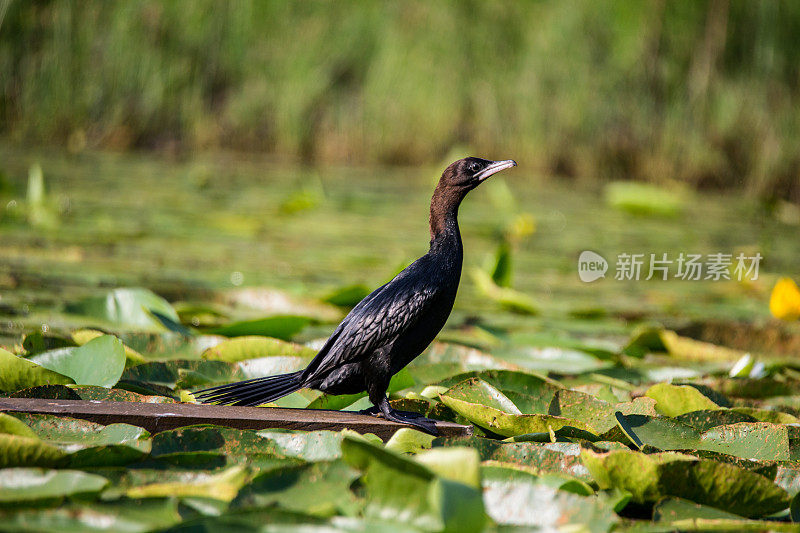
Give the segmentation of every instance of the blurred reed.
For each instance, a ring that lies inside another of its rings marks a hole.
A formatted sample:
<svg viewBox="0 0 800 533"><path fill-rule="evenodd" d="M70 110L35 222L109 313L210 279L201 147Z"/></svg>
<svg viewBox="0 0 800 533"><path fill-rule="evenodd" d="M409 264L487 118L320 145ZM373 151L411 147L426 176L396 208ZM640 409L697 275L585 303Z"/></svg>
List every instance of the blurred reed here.
<svg viewBox="0 0 800 533"><path fill-rule="evenodd" d="M470 151L490 157L514 157L539 172L586 180L637 179L663 183L680 182L702 188L736 188L756 197L800 199L800 3L792 1L713 0L692 2L575 0L543 2L459 1L307 1L88 1L28 2L8 2L0 35L0 135L17 142L65 144L70 150L150 148L258 150L309 162L408 164L438 162L452 151Z"/></svg>

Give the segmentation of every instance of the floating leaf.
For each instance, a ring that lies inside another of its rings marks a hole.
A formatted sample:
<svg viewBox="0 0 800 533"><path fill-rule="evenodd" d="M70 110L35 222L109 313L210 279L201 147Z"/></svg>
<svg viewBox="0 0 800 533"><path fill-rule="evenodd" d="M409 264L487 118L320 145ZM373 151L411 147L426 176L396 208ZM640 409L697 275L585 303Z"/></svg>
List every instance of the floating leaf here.
<svg viewBox="0 0 800 533"><path fill-rule="evenodd" d="M218 360L231 362L275 356L294 356L308 358L315 356L317 351L302 345L288 342L279 339L259 336L241 336L223 342L204 351L201 357L208 360Z"/></svg>
<svg viewBox="0 0 800 533"><path fill-rule="evenodd" d="M99 493L108 483L107 479L101 476L74 470L49 470L38 468L8 468L0 471L0 502L12 502L35 501L74 495L81 495L85 496Z"/></svg>
<svg viewBox="0 0 800 533"><path fill-rule="evenodd" d="M615 523L619 520L610 502L600 498L587 498L559 488L565 483L555 484L519 470L493 467L481 469L484 473L483 490L487 513L498 524L513 526L530 526L547 530L584 530L590 525L591 531L609 531Z"/></svg>
<svg viewBox="0 0 800 533"><path fill-rule="evenodd" d="M122 342L114 336L104 335L88 342L83 346L71 348L64 348L47 352L33 356L31 360L48 369L70 377L77 385L92 385L110 387L117 383L125 369L126 359L125 351Z"/></svg>
<svg viewBox="0 0 800 533"><path fill-rule="evenodd" d="M57 508L45 509L39 508L21 509L16 507L7 511L0 510L0 519L9 530L16 531L112 531L136 533L167 528L181 521L177 499L165 499L127 500L112 502L94 502L90 505L66 502Z"/></svg>
<svg viewBox="0 0 800 533"><path fill-rule="evenodd" d="M16 356L0 347L0 391L12 392L37 386L53 384L70 384L74 382L71 378L48 369L32 361Z"/></svg>
<svg viewBox="0 0 800 533"><path fill-rule="evenodd" d="M73 332L71 337L75 344L82 346L95 339L104 335L102 331L90 329L81 329ZM134 366L148 361L138 352L123 344L126 358L126 367Z"/></svg>
<svg viewBox="0 0 800 533"><path fill-rule="evenodd" d="M261 430L256 435L269 439L276 452L286 456L299 458L309 462L318 461L330 461L341 457L341 443L343 436L342 432L324 431L297 431L278 429Z"/></svg>
<svg viewBox="0 0 800 533"><path fill-rule="evenodd" d="M0 468L26 466L42 466L46 467L63 465L66 461L66 453L56 447L46 443L37 437L24 436L9 434L0 434Z"/></svg>
<svg viewBox="0 0 800 533"><path fill-rule="evenodd" d="M548 474L560 474L581 479L585 481L590 479L588 472L581 462L579 455L581 450L580 445L571 443L553 443L541 444L532 442L508 443L477 437L469 438L436 438L433 442L433 447L457 445L469 446L479 452L482 461L493 461L516 464L527 469L533 469L537 475Z"/></svg>
<svg viewBox="0 0 800 533"><path fill-rule="evenodd" d="M433 343L430 347L414 360L406 367L415 381L421 384L432 384L462 373L476 371L496 369L519 370L519 367L497 358L485 352L476 349L454 344L438 343Z"/></svg>
<svg viewBox="0 0 800 533"><path fill-rule="evenodd" d="M452 387L471 378L475 378L488 384L498 390L511 401L521 412L531 414L547 414L550 404L557 392L563 388L559 383L543 375L532 372L521 372L506 370L485 370L457 374L438 383L439 386Z"/></svg>
<svg viewBox="0 0 800 533"><path fill-rule="evenodd" d="M120 288L109 291L105 296L90 297L66 307L67 312L101 320L117 327L150 330L163 328L159 322L153 318L151 312L154 311L176 322L180 320L176 312L167 301L149 290L141 288Z"/></svg>
<svg viewBox="0 0 800 533"><path fill-rule="evenodd" d="M364 512L365 516L400 522L425 530L475 532L482 531L484 522L484 510L481 492L473 487L438 477L431 470L412 460L390 451L370 444L361 439L347 436L342 443L343 457L347 463L363 472L362 480L365 490L366 506Z"/></svg>
<svg viewBox="0 0 800 533"><path fill-rule="evenodd" d="M25 335L22 345L26 355L28 356L50 350L73 346L77 345L72 339L59 335L45 334L40 331L36 331Z"/></svg>
<svg viewBox="0 0 800 533"><path fill-rule="evenodd" d="M309 318L304 316L283 315L264 318L235 322L216 328L208 330L208 333L229 337L250 336L260 336L271 337L283 340L288 341L313 321Z"/></svg>
<svg viewBox="0 0 800 533"><path fill-rule="evenodd" d="M134 487L128 490L125 495L131 498L172 497L201 497L227 501L233 500L250 475L248 469L243 466L235 466L210 476L204 480L196 480L192 483L174 482L156 483Z"/></svg>
<svg viewBox="0 0 800 533"><path fill-rule="evenodd" d="M668 496L676 496L747 517L763 516L785 509L789 504L789 495L763 476L731 465L709 460L699 460L694 457L673 452L666 452L647 455L637 452L617 450L606 453L597 453L585 449L581 454L582 459L601 489L617 488L631 493L633 501L639 503L652 503Z"/></svg>
<svg viewBox="0 0 800 533"><path fill-rule="evenodd" d="M386 443L386 449L401 453L417 453L425 449L430 449L434 438L433 436L410 428L401 428L395 432L392 436Z"/></svg>
<svg viewBox="0 0 800 533"><path fill-rule="evenodd" d="M340 287L322 299L323 301L340 307L351 308L358 304L358 303L371 293L370 289L364 285L360 284Z"/></svg>
<svg viewBox="0 0 800 533"><path fill-rule="evenodd" d="M19 419L13 416L4 413L0 413L0 434L14 435L23 437L34 438L38 438L37 434L26 424Z"/></svg>
<svg viewBox="0 0 800 533"><path fill-rule="evenodd" d="M359 506L355 496L349 487L360 474L340 460L336 461L287 466L283 468L270 470L257 476L246 486L241 491L232 505L233 508L261 508L273 505L277 505L288 510L298 511L312 515L327 516L338 514L352 515L358 510Z"/></svg>
<svg viewBox="0 0 800 533"><path fill-rule="evenodd" d="M479 489L481 485L480 480L480 458L477 451L468 447L455 446L446 448L438 448L421 451L414 456L415 460L429 468L432 472L444 478L471 486Z"/></svg>
<svg viewBox="0 0 800 533"><path fill-rule="evenodd" d="M788 532L797 530L795 525L783 522L748 520L740 516L711 507L697 504L678 498L665 498L655 505L653 511L653 520L659 525L667 526L671 529L681 531L753 531Z"/></svg>
<svg viewBox="0 0 800 533"><path fill-rule="evenodd" d="M639 183L624 181L616 181L607 184L604 191L606 202L613 208L633 214L639 215L676 216L683 210L686 202L686 193L682 190L669 190L646 183Z"/></svg>
<svg viewBox="0 0 800 533"><path fill-rule="evenodd" d="M660 383L650 387L645 394L657 402L655 407L658 412L667 416L677 416L694 411L721 409L718 405L709 398L701 393L697 388L684 385L673 385L664 383Z"/></svg>
<svg viewBox="0 0 800 533"><path fill-rule="evenodd" d="M521 414L514 404L498 391L481 380L471 380L463 385L453 389L440 396L443 403L457 413L477 425L500 435L509 436L520 435L530 433L539 433L557 430L566 426L570 426L580 430L589 431L589 426L579 421L562 417L537 414ZM488 406L481 403L492 395L495 399L490 402L493 406Z"/></svg>

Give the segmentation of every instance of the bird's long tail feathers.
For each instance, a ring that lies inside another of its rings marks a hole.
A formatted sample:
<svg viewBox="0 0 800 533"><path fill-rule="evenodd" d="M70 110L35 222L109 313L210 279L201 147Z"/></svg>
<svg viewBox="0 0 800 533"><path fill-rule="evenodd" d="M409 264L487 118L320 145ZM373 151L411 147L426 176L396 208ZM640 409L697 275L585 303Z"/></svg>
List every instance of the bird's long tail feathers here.
<svg viewBox="0 0 800 533"><path fill-rule="evenodd" d="M201 402L222 405L255 406L276 400L302 388L300 379L302 371L261 378L252 379L215 387L200 391L194 394Z"/></svg>

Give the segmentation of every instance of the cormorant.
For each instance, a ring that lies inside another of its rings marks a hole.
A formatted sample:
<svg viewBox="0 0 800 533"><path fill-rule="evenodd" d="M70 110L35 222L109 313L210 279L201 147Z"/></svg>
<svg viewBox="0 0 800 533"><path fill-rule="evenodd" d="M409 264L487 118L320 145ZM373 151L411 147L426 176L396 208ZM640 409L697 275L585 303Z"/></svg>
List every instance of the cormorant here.
<svg viewBox="0 0 800 533"><path fill-rule="evenodd" d="M253 379L207 389L198 393L197 397L206 403L252 406L268 403L302 388L313 388L329 394L352 394L366 391L374 407L364 412L382 416L386 419L413 426L431 434L436 434L435 421L418 414L395 410L389 404L386 393L391 377L415 358L428 346L443 327L452 310L461 275L463 252L457 217L459 205L466 195L491 175L517 165L513 160L493 161L471 157L452 162L443 173L433 193L430 208L430 250L402 271L390 281L367 296L350 311L305 370L281 375Z"/></svg>

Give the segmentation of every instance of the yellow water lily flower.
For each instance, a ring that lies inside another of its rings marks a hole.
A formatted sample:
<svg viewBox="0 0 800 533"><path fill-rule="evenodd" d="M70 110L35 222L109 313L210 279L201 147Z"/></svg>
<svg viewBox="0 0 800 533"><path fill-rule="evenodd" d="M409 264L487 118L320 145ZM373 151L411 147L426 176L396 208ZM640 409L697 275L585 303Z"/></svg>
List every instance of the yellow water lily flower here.
<svg viewBox="0 0 800 533"><path fill-rule="evenodd" d="M800 316L800 289L794 281L790 278L780 278L772 291L770 302L770 310L773 316L777 318L789 321L797 320Z"/></svg>

